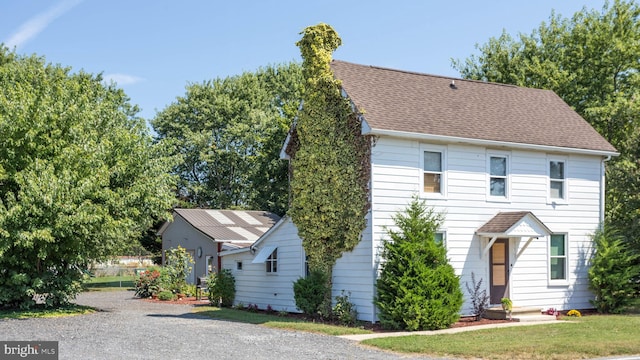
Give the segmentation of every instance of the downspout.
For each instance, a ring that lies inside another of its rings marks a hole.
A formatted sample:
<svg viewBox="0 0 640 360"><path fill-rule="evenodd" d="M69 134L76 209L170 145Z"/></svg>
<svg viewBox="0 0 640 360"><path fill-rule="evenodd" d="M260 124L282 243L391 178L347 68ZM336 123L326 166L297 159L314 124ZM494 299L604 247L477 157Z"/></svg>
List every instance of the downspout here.
<svg viewBox="0 0 640 360"><path fill-rule="evenodd" d="M601 166L600 197L600 211L599 218L600 222L599 226L602 230L604 225L605 211L605 163L611 159L610 155L603 158L601 162Z"/></svg>

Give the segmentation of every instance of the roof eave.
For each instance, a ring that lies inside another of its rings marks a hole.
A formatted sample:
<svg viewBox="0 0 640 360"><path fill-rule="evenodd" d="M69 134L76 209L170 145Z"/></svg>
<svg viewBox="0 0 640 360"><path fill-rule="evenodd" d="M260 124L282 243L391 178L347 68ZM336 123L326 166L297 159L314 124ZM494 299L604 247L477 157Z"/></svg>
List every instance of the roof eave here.
<svg viewBox="0 0 640 360"><path fill-rule="evenodd" d="M367 122L367 128L363 127L363 135L385 136L398 137L424 141L435 141L460 143L483 146L504 146L512 148L528 150L533 150L549 152L558 152L580 154L584 155L605 156L618 156L620 153L613 151L585 149L554 146L531 144L518 143L501 141L480 139L428 134L401 131L371 128Z"/></svg>
<svg viewBox="0 0 640 360"><path fill-rule="evenodd" d="M247 248L242 248L230 250L221 251L218 255L222 257L227 255L231 255L241 253L250 251L250 247L245 247Z"/></svg>

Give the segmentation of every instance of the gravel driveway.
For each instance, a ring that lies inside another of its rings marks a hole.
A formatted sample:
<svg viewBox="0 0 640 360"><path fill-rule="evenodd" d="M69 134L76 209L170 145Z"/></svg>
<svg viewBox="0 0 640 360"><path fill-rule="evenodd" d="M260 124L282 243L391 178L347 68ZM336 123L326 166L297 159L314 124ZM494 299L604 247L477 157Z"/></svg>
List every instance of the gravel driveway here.
<svg viewBox="0 0 640 360"><path fill-rule="evenodd" d="M132 298L132 292L119 291L115 292L91 292L79 294L77 304L92 306L103 310L92 314L60 318L13 320L0 320L0 341L59 341L59 359L274 359L285 360L318 359L399 359L404 358L425 359L384 352L365 347L355 342L337 337L300 332L271 329L263 326L216 320L193 314L190 306L152 303Z"/></svg>

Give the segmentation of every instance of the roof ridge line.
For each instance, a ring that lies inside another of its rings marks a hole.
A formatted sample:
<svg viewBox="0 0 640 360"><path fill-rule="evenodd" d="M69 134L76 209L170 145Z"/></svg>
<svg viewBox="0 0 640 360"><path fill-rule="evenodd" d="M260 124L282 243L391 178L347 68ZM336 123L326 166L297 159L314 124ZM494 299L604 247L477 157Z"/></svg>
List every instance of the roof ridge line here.
<svg viewBox="0 0 640 360"><path fill-rule="evenodd" d="M381 66L360 64L341 60L333 59L332 62L339 62L352 65L372 68L375 69L387 71L391 71L395 72L421 76L426 76L435 78L455 80L480 84L487 85L503 86L506 87L523 89L528 90L552 91L548 89L544 89L527 87L511 84L502 83L471 79L467 79L459 77L446 76L423 72L406 70L392 68Z"/></svg>

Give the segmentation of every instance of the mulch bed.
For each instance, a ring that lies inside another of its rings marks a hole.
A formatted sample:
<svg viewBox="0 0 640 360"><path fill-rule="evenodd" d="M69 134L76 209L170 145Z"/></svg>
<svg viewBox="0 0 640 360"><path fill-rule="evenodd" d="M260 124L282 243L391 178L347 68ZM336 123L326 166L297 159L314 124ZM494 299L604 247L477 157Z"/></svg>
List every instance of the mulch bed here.
<svg viewBox="0 0 640 360"><path fill-rule="evenodd" d="M195 297L187 297L179 300L165 301L150 298L140 299L143 301L173 305L178 305L201 306L209 305L209 300L205 297L197 301ZM456 323L452 324L451 328L485 325L511 322L511 320L495 320L482 318L476 321L474 317L461 317ZM363 328L376 332L389 332L389 330L383 329L379 323L374 323L364 322L362 325ZM287 317L305 320L310 320L306 315L298 313L288 313ZM315 319L311 321L326 323L327 324L336 324L329 321ZM259 310L259 312L264 312L263 310Z"/></svg>

